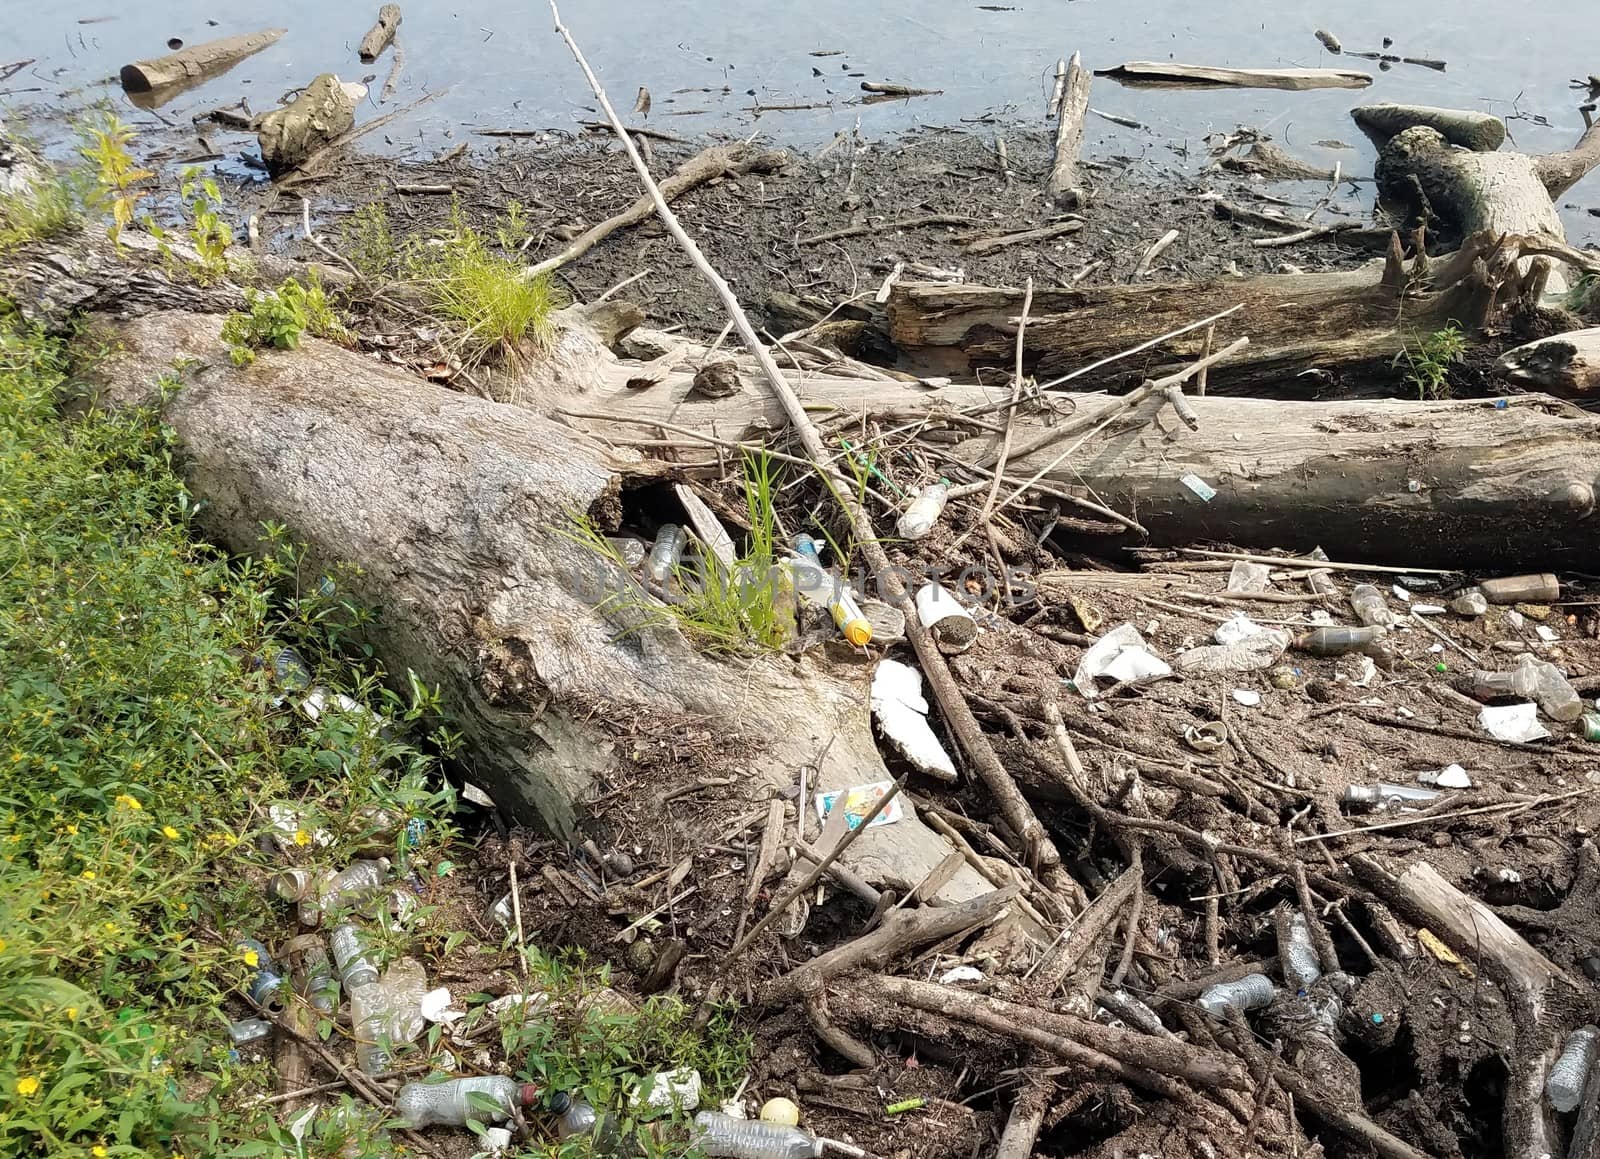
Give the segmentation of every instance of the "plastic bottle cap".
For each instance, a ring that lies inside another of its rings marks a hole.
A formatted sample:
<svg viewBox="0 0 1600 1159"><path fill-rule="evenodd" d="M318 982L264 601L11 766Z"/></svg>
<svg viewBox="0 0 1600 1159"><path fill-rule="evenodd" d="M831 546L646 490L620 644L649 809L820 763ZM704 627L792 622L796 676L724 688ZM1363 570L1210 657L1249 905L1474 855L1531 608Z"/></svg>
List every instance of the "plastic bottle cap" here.
<svg viewBox="0 0 1600 1159"><path fill-rule="evenodd" d="M776 1097L769 1100L762 1106L759 1116L761 1121L789 1126L797 1126L799 1122L800 1108L790 1099L783 1097Z"/></svg>
<svg viewBox="0 0 1600 1159"><path fill-rule="evenodd" d="M868 644L872 637L872 628L870 622L864 619L857 619L847 622L842 629L843 634L849 643L859 647Z"/></svg>

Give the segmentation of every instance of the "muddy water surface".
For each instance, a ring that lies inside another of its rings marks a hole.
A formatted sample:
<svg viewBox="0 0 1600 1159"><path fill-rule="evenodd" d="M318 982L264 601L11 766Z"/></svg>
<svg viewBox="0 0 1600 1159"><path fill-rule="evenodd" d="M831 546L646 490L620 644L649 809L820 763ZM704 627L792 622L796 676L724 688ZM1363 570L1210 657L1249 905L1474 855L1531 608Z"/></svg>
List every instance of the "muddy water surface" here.
<svg viewBox="0 0 1600 1159"><path fill-rule="evenodd" d="M760 130L787 144L814 146L860 119L868 139L923 125L962 126L987 134L1006 124L1041 123L1055 60L1077 48L1093 69L1139 58L1242 67L1333 66L1371 71L1375 82L1367 91L1139 90L1097 80L1090 104L1147 126L1134 131L1091 117L1086 147L1088 157L1131 157L1162 168L1204 163L1203 136L1245 125L1260 127L1300 155L1368 175L1373 151L1348 120L1348 108L1366 100L1398 100L1484 109L1506 116L1518 146L1539 151L1568 147L1583 128L1571 79L1600 71L1592 0L1543 0L1539 3L1336 0L1263 0L1210 4L1097 0L1020 0L992 5L935 0L571 0L563 14L617 102L630 106L640 85L653 93L648 125L680 136ZM158 116L185 127L195 111L244 98L259 112L321 70L373 81L365 118L387 111L377 101L391 58L363 67L354 52L378 5L305 0L266 0L245 7L179 0L98 7L0 0L0 73L17 60L35 61L0 85L0 107L66 107L98 99L128 104L112 77L127 60L162 54L172 36L190 43L270 25L289 29L279 44L164 106ZM366 139L366 147L416 154L472 137L474 128L566 128L597 115L580 75L537 0L405 0L401 38L407 61L390 108L443 89L443 95ZM1592 177L1568 196L1564 212L1574 238L1599 234L1600 178ZM1348 49L1381 51L1446 61L1446 71L1330 55L1311 33L1328 28ZM909 100L859 105L861 80L889 80L942 92ZM157 114L128 107L129 119L154 127Z"/></svg>

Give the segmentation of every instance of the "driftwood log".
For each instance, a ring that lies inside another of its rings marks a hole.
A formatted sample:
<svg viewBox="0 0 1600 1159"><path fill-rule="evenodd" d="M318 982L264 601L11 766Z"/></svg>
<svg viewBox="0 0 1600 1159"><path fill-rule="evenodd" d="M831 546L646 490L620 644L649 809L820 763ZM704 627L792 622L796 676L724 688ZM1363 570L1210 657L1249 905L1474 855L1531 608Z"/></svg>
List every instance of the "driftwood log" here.
<svg viewBox="0 0 1600 1159"><path fill-rule="evenodd" d="M364 36L358 48L358 55L361 63L373 63L394 39L402 19L401 9L397 4L387 3L381 6L375 23Z"/></svg>
<svg viewBox="0 0 1600 1159"><path fill-rule="evenodd" d="M1082 447L1070 460L1045 475L1047 484L1077 494L1095 493L1108 507L1135 515L1155 544L1188 544L1202 538L1309 550L1320 541L1330 553L1368 558L1405 542L1410 563L1451 567L1542 559L1563 567L1600 558L1588 523L1600 478L1600 419L1535 395L1498 410L1493 402L1295 402L1211 397L1188 399L1200 426L1191 432L1156 395ZM748 392L718 401L689 399L693 370L678 367L645 391L627 388L628 366L607 368L603 385L591 398L568 402L584 424L609 439L650 438L655 423L726 439L767 438L786 425L777 404ZM795 374L796 390L820 418L933 416L994 405L994 393L977 387L947 386L932 390L904 383ZM1078 395L1071 422L1091 424L1122 406L1118 397ZM1013 438L1023 447L1061 423L1026 409L1019 410ZM1052 443L1009 465L1008 475L1021 481L1049 463L1066 445ZM953 446L950 461L978 462L995 449L994 435ZM1180 480L1191 474L1218 493L1206 502Z"/></svg>
<svg viewBox="0 0 1600 1159"><path fill-rule="evenodd" d="M1541 390L1564 396L1576 395L1585 396L1600 392L1600 326L1564 333L1537 340L1506 352L1498 361L1498 370L1506 380L1525 389Z"/></svg>
<svg viewBox="0 0 1600 1159"><path fill-rule="evenodd" d="M1346 394L1366 384L1385 388L1397 379L1391 363L1405 346L1452 322L1473 331L1495 320L1506 308L1526 305L1526 289L1516 268L1517 258L1564 246L1544 236L1526 242L1485 233L1469 239L1454 256L1405 267L1394 239L1387 261L1350 272L1262 276L1194 283L1036 289L1025 337L1024 369L1043 381L1071 373L1076 387L1120 389L1169 372L1203 355L1205 329L1187 333L1136 357L1090 366L1201 318L1237 306L1238 310L1216 328L1217 343L1248 334L1251 349L1209 372L1208 393L1315 397L1330 374L1343 376ZM903 281L892 288L887 308L887 336L899 352L901 368L924 375L962 375L984 367L1008 368L1014 356L1022 290ZM1600 267L1580 254L1575 259Z"/></svg>
<svg viewBox="0 0 1600 1159"><path fill-rule="evenodd" d="M1384 103L1359 106L1351 110L1353 121L1381 148L1391 138L1408 128L1422 126L1436 130L1451 144L1474 151L1489 152L1499 149L1506 139L1505 123L1501 118L1488 113L1425 106Z"/></svg>
<svg viewBox="0 0 1600 1159"><path fill-rule="evenodd" d="M263 158L270 173L276 176L299 165L328 144L348 132L354 126L356 105L366 94L366 87L356 82L341 82L335 74L325 73L318 76L300 92L290 104L268 112L259 119L257 131Z"/></svg>
<svg viewBox="0 0 1600 1159"><path fill-rule="evenodd" d="M1090 74L1082 66L1080 53L1074 52L1057 82L1059 90L1052 99L1056 122L1054 154L1045 192L1065 208L1076 208L1084 202L1085 196L1079 172L1079 155L1081 150L1091 82Z"/></svg>
<svg viewBox="0 0 1600 1159"><path fill-rule="evenodd" d="M278 41L287 30L278 28L204 42L161 57L132 63L121 67L119 80L125 91L136 94L186 85L219 73Z"/></svg>

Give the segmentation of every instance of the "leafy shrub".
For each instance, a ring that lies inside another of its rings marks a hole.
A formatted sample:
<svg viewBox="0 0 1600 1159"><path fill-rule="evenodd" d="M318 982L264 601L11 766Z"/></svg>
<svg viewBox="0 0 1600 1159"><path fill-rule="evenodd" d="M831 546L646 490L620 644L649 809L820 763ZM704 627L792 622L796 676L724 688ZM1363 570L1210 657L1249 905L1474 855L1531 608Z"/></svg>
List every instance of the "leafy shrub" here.
<svg viewBox="0 0 1600 1159"><path fill-rule="evenodd" d="M242 366L254 361L257 350L262 348L295 349L304 333L335 340L345 339L349 335L335 312L314 270L304 287L293 277L287 278L276 291L245 290L248 312L229 314L223 323L222 338L229 346L233 364Z"/></svg>

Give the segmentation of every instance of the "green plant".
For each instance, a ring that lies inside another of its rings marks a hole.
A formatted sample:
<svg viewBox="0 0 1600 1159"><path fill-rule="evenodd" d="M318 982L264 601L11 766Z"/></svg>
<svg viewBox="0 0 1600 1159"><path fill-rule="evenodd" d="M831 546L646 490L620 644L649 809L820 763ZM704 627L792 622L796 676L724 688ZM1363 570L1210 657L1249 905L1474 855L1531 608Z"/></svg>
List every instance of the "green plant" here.
<svg viewBox="0 0 1600 1159"><path fill-rule="evenodd" d="M503 250L509 254L521 253L535 236L535 231L531 223L525 217L524 208L521 203L513 199L506 204L503 218L496 226L496 239Z"/></svg>
<svg viewBox="0 0 1600 1159"><path fill-rule="evenodd" d="M1466 337L1455 322L1419 340L1414 351L1408 343L1395 357L1391 365L1398 367L1403 361L1406 367L1405 380L1416 389L1420 399L1427 400L1447 398L1451 396L1449 378L1450 368L1460 360L1466 349Z"/></svg>
<svg viewBox="0 0 1600 1159"><path fill-rule="evenodd" d="M179 195L186 204L190 216L189 239L199 258L197 273L204 282L221 275L227 271L226 250L233 242L233 232L221 216L222 198L214 178L203 175L199 168L190 166L183 171Z"/></svg>
<svg viewBox="0 0 1600 1159"><path fill-rule="evenodd" d="M70 178L41 169L37 176L18 192L0 195L0 253L26 242L48 239L68 231L77 225L80 217L78 188Z"/></svg>
<svg viewBox="0 0 1600 1159"><path fill-rule="evenodd" d="M79 153L92 167L93 184L87 201L92 209L110 213L112 221L107 231L113 242L120 243L121 231L134 221L138 202L151 192L137 187L153 176L153 172L139 167L131 153L131 147L136 135L134 130L108 111L99 120L83 123L79 128L81 143Z"/></svg>
<svg viewBox="0 0 1600 1159"><path fill-rule="evenodd" d="M257 350L265 348L295 349L304 333L333 340L345 340L349 335L335 312L318 277L313 270L305 287L295 278L289 277L274 291L245 290L248 312L233 312L223 321L222 338L228 345L233 363L241 367L255 360Z"/></svg>
<svg viewBox="0 0 1600 1159"><path fill-rule="evenodd" d="M493 354L515 362L547 342L553 330L552 315L566 300L548 275L527 279L522 263L509 256L491 251L483 236L468 224L458 204L453 205L448 229L431 239L409 243L404 260L409 273L424 288L434 309L458 327L464 363L476 363Z"/></svg>
<svg viewBox="0 0 1600 1159"><path fill-rule="evenodd" d="M359 207L341 231L341 250L363 277L373 281L383 281L394 277L399 272L400 252L392 233L385 202L378 200Z"/></svg>

